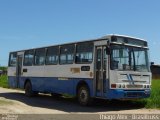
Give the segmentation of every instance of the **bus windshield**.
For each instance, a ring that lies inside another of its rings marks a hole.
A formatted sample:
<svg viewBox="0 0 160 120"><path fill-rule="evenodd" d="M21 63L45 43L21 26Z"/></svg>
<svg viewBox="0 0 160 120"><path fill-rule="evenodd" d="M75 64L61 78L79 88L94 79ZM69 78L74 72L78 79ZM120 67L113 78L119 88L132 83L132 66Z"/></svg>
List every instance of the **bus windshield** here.
<svg viewBox="0 0 160 120"><path fill-rule="evenodd" d="M128 70L133 71L148 72L149 70L148 53L148 49L143 48L133 47L122 45L111 45L111 70L115 70L128 71Z"/></svg>

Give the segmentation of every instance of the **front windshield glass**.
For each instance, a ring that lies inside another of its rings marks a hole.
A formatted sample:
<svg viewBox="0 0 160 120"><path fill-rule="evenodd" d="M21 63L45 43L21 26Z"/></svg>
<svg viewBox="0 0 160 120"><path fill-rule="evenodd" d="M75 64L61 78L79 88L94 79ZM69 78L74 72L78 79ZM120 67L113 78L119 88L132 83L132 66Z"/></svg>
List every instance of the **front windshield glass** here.
<svg viewBox="0 0 160 120"><path fill-rule="evenodd" d="M111 69L114 70L125 70L140 71L145 72L149 71L148 58L148 50L143 48L133 47L121 45L111 45Z"/></svg>

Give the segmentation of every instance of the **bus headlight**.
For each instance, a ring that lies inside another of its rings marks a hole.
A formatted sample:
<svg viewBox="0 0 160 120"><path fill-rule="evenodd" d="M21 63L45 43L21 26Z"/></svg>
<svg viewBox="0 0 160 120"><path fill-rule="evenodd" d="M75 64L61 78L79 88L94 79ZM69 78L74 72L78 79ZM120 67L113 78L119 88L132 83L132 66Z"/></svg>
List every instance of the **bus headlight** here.
<svg viewBox="0 0 160 120"><path fill-rule="evenodd" d="M123 83L122 88L125 88L125 84L124 85Z"/></svg>
<svg viewBox="0 0 160 120"><path fill-rule="evenodd" d="M121 88L121 84L119 84L118 87Z"/></svg>

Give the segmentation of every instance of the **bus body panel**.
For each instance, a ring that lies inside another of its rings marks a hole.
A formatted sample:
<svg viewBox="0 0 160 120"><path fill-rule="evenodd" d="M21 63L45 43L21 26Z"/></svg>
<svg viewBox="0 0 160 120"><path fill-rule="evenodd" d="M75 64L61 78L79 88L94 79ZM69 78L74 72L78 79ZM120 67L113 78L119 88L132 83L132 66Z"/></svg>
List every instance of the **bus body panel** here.
<svg viewBox="0 0 160 120"><path fill-rule="evenodd" d="M18 88L24 89L24 85L26 81L26 80L30 80L31 83L33 88L33 91L38 92L47 93L51 93L68 94L74 96L76 96L76 87L80 81L85 81L89 87L90 89L91 97L96 97L93 92L93 79L79 79L71 78L67 80L61 80L57 78L53 78L31 77L22 77L20 81L21 81L19 86ZM139 90L133 90L115 89L111 89L107 88L105 93L104 94L103 99L132 99L145 98L149 97L150 94L150 90L145 89ZM16 81L15 83L16 77L9 77L9 84L11 87L16 88Z"/></svg>
<svg viewBox="0 0 160 120"><path fill-rule="evenodd" d="M108 89L107 93L105 95L107 100L108 99L115 99L119 100L117 99L123 100L128 99L126 100L131 99L137 99L146 98L150 96L150 90L149 89L147 90L148 89L144 90L145 89L141 90L130 90L116 89Z"/></svg>
<svg viewBox="0 0 160 120"><path fill-rule="evenodd" d="M17 84L15 83L17 83L16 80L16 76L8 76L8 81L9 87L14 88L18 88Z"/></svg>
<svg viewBox="0 0 160 120"><path fill-rule="evenodd" d="M93 79L85 78L66 78L58 77L60 78L54 77L21 77L20 81L19 86L16 86L16 77L14 76L13 76L8 77L9 81L9 86L13 88L19 88L24 89L25 84L28 79L31 83L33 89L32 90L36 92L48 93L52 93L67 94L71 95L76 96L76 90L79 82L83 81L84 82L87 84L90 90L90 93L93 98L94 93L93 95Z"/></svg>
<svg viewBox="0 0 160 120"><path fill-rule="evenodd" d="M27 72L23 72L23 77L56 77L73 78L93 78L93 65L91 64L82 64L84 65L80 64L81 65L76 64L72 64L72 66L70 65L55 65L39 66L23 66L23 68L21 69L25 70L26 68ZM88 71L83 71L80 69L84 66L86 66L90 68L90 70Z"/></svg>
<svg viewBox="0 0 160 120"><path fill-rule="evenodd" d="M149 86L150 89L151 85L150 87L151 83L151 73L149 72L143 72L127 71L117 71L111 70L110 73L110 79L111 79L109 88L112 89L117 89L117 88L127 90L139 90L143 89L141 90L145 89L145 86L143 85ZM116 88L112 88L111 87L112 84L116 84ZM123 89L122 85L126 86ZM121 87L119 86L120 84L121 86Z"/></svg>

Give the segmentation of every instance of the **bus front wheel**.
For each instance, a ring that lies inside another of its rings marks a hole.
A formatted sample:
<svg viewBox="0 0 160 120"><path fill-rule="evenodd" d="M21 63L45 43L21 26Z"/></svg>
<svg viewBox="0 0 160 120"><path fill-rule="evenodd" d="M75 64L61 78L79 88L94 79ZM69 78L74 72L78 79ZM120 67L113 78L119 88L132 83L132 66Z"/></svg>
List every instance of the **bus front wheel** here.
<svg viewBox="0 0 160 120"><path fill-rule="evenodd" d="M88 87L86 86L81 86L80 88L79 86L78 92L78 96L77 94L78 100L78 101L81 105L86 106L87 105L91 105L92 101L92 97L91 99L90 94Z"/></svg>

